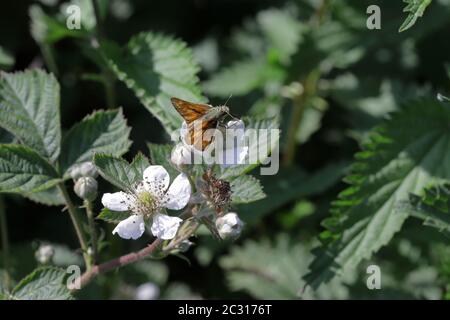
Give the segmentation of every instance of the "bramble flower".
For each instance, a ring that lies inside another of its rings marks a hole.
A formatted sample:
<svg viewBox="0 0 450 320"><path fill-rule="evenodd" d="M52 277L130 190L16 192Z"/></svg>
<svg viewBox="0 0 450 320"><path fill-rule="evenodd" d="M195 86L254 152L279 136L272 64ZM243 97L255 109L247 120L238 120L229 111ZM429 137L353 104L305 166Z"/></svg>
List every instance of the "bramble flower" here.
<svg viewBox="0 0 450 320"><path fill-rule="evenodd" d="M241 234L244 224L240 219L237 214L233 212L230 212L216 219L216 227L222 239L235 239Z"/></svg>
<svg viewBox="0 0 450 320"><path fill-rule="evenodd" d="M142 284L136 288L135 297L136 300L154 300L158 298L160 293L160 291L159 287L155 284L151 282L147 282L147 283Z"/></svg>
<svg viewBox="0 0 450 320"><path fill-rule="evenodd" d="M216 147L214 141L217 141L221 134L222 139L221 148L216 148L215 152L219 153L214 156L218 161L216 162L224 167L228 167L234 165L244 164L249 150L248 146L246 146L245 131L245 123L241 120L235 120L227 122L225 130L216 129L213 142L207 146L203 152L197 149L187 142L186 139L188 131L188 126L186 122L183 122L180 131L180 137L182 144L185 148L183 153L190 155L191 152L199 154L209 155L214 148Z"/></svg>
<svg viewBox="0 0 450 320"><path fill-rule="evenodd" d="M173 164L180 169L183 169L183 166L190 164L191 164L191 153L189 149L185 147L182 143L178 143L173 149L171 153L171 160L172 164Z"/></svg>
<svg viewBox="0 0 450 320"><path fill-rule="evenodd" d="M42 264L46 264L49 263L54 255L55 252L53 246L49 244L41 244L38 249L35 253L36 260L40 263Z"/></svg>
<svg viewBox="0 0 450 320"><path fill-rule="evenodd" d="M191 186L188 178L186 174L182 173L177 176L169 187L170 179L169 175L164 167L157 165L152 165L145 169L143 175L143 181L137 184L134 190L127 192L105 193L102 198L102 204L107 208L113 211L130 211L133 215L119 223L114 230L113 234L117 233L121 237L125 239L137 239L142 235L145 229L144 218L148 218L153 217L153 224L156 226L151 228L153 235L163 239L170 239L174 237L182 219L171 217L161 213L165 208L175 210L179 210L185 207L188 202L191 195Z"/></svg>

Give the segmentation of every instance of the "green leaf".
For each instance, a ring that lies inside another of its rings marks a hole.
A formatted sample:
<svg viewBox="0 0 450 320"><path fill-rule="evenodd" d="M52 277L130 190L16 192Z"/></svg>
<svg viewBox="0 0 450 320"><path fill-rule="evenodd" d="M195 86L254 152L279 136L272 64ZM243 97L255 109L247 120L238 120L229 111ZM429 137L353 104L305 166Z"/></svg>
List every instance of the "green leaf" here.
<svg viewBox="0 0 450 320"><path fill-rule="evenodd" d="M423 220L425 225L433 227L450 235L450 184L444 184L442 185L436 185L425 188L422 196L411 194L409 195L409 199L399 203L397 206L397 210L401 212L405 212L412 216Z"/></svg>
<svg viewBox="0 0 450 320"><path fill-rule="evenodd" d="M60 159L61 170L67 175L71 166L87 161L91 161L94 153L106 153L117 157L122 155L127 152L131 144L129 138L130 130L122 113L122 109L117 110L97 111L92 114L87 116L80 122L76 124L68 131L63 140L62 151Z"/></svg>
<svg viewBox="0 0 450 320"><path fill-rule="evenodd" d="M419 193L427 184L450 178L450 155L447 148L450 137L449 123L450 119L450 109L434 100L421 100L408 105L379 127L373 130L362 151L356 154L356 162L352 168L352 173L344 180L351 185L339 195L339 199L333 203L332 216L322 223L328 229L320 235L325 244L321 250L317 251L317 257L310 267L312 271L305 277L314 288L332 278L343 269L354 267L364 259L370 258L372 254L388 243L396 232L400 230L407 214L395 210L396 202L407 200L409 193Z"/></svg>
<svg viewBox="0 0 450 320"><path fill-rule="evenodd" d="M301 36L301 25L298 19L292 16L289 12L277 9L269 9L260 12L257 17L257 20L262 30L270 45L277 53L281 62L285 63L289 62L290 57L297 49Z"/></svg>
<svg viewBox="0 0 450 320"><path fill-rule="evenodd" d="M143 174L145 170L149 165L150 167L150 162L148 158L144 156L140 151L135 157L131 163L131 166L136 173L139 177L143 178Z"/></svg>
<svg viewBox="0 0 450 320"><path fill-rule="evenodd" d="M281 234L276 239L274 244L266 239L255 241L251 240L247 241L241 246L234 246L229 254L222 257L219 261L220 266L225 270L227 281L230 288L234 291L240 290L245 291L253 297L257 299L311 299L315 298L322 299L339 299L348 298L347 290L343 284L336 281L325 288L314 292L308 288L305 289L305 284L301 277L307 269L307 266L311 258L308 248L299 243L291 245L288 234Z"/></svg>
<svg viewBox="0 0 450 320"><path fill-rule="evenodd" d="M0 69L7 69L11 68L14 64L16 59L3 48L0 45Z"/></svg>
<svg viewBox="0 0 450 320"><path fill-rule="evenodd" d="M25 197L37 203L42 204L49 206L55 206L64 205L65 201L60 191L57 187L53 187L39 192L31 193L27 193L21 194Z"/></svg>
<svg viewBox="0 0 450 320"><path fill-rule="evenodd" d="M214 74L214 76L203 83L203 88L208 94L224 98L228 98L231 94L234 96L242 96L262 86L267 81L281 79L283 76L283 71L276 67L268 64L265 58L259 58L257 59L252 59L235 62L230 66L225 68Z"/></svg>
<svg viewBox="0 0 450 320"><path fill-rule="evenodd" d="M99 171L100 175L109 182L122 190L126 191L132 189L135 183L142 180L142 173L138 171L138 166L135 167L129 164L126 160L109 155L105 154L96 154L94 157L94 163Z"/></svg>
<svg viewBox="0 0 450 320"><path fill-rule="evenodd" d="M60 143L61 137L59 103L60 103L59 84L53 75L48 74L41 70L29 70L24 72L10 73L0 73L0 126L4 128L13 134L24 144L34 149L44 157L49 159L52 162L56 160L60 152Z"/></svg>
<svg viewBox="0 0 450 320"><path fill-rule="evenodd" d="M194 59L191 51L184 42L161 34L147 32L138 34L131 39L125 48L121 50L117 45L111 42L102 42L102 51L111 68L120 80L124 82L135 94L141 102L162 124L166 131L170 134L181 126L182 118L171 104L170 100L173 96L193 102L205 102L205 98L201 96L197 75L199 68Z"/></svg>
<svg viewBox="0 0 450 320"><path fill-rule="evenodd" d="M52 166L36 152L26 146L7 144L0 144L0 192L9 192L26 193L42 191L55 185L60 181L58 174Z"/></svg>
<svg viewBox="0 0 450 320"><path fill-rule="evenodd" d="M64 269L49 267L38 268L26 277L12 290L11 295L12 299L17 300L62 300L73 299L64 281L66 274Z"/></svg>
<svg viewBox="0 0 450 320"><path fill-rule="evenodd" d="M95 218L111 223L118 223L130 217L130 213L128 212L122 212L112 211L106 208L103 208L99 215Z"/></svg>
<svg viewBox="0 0 450 320"><path fill-rule="evenodd" d="M402 32L412 27L415 23L419 17L422 17L424 12L427 7L431 4L432 0L403 0L403 2L407 4L403 11L408 13L407 17L399 29L399 32Z"/></svg>
<svg viewBox="0 0 450 320"><path fill-rule="evenodd" d="M232 194L231 199L234 204L250 203L265 198L266 196L259 181L255 177L248 175L241 175L231 180L230 183Z"/></svg>

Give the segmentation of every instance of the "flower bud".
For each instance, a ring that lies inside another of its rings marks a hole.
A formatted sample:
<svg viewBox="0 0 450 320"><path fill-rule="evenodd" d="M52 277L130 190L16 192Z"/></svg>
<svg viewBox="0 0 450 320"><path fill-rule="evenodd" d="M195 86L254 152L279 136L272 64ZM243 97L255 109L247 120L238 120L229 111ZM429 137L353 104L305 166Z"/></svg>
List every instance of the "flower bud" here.
<svg viewBox="0 0 450 320"><path fill-rule="evenodd" d="M217 219L215 224L219 234L222 239L233 239L237 238L241 234L244 224L240 219L236 213L230 212L218 218Z"/></svg>
<svg viewBox="0 0 450 320"><path fill-rule="evenodd" d="M77 181L79 178L84 177L90 177L95 178L98 176L98 172L95 166L92 162L87 161L79 164L77 164L71 167L70 171L70 175L73 180Z"/></svg>
<svg viewBox="0 0 450 320"><path fill-rule="evenodd" d="M183 240L177 247L178 250L183 253L188 251L189 249L194 243L188 240Z"/></svg>
<svg viewBox="0 0 450 320"><path fill-rule="evenodd" d="M37 261L41 264L48 264L51 260L54 254L54 247L48 244L41 244L38 249L35 253L35 257Z"/></svg>
<svg viewBox="0 0 450 320"><path fill-rule="evenodd" d="M88 162L81 163L80 166L79 164L81 176L86 177L90 177L95 178L98 176L98 172L97 169L93 163L88 161Z"/></svg>
<svg viewBox="0 0 450 320"><path fill-rule="evenodd" d="M190 151L182 144L180 143L173 148L171 155L171 161L175 166L181 170L185 168L186 165L191 164L191 155Z"/></svg>
<svg viewBox="0 0 450 320"><path fill-rule="evenodd" d="M160 293L160 291L159 287L155 284L151 282L148 282L141 285L136 288L135 299L138 300L154 300L158 298Z"/></svg>
<svg viewBox="0 0 450 320"><path fill-rule="evenodd" d="M74 188L75 193L82 199L84 200L93 201L97 196L97 190L98 186L97 182L94 178L90 177L80 177L76 182Z"/></svg>

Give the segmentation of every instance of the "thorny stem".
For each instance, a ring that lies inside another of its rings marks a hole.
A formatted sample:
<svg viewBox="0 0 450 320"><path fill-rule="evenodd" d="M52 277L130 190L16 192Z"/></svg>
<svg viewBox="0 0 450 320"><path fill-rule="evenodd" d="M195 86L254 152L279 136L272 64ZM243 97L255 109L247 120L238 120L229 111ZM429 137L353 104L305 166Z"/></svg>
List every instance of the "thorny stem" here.
<svg viewBox="0 0 450 320"><path fill-rule="evenodd" d="M0 196L0 221L2 248L3 257L4 277L4 285L6 289L10 289L10 277L9 272L10 268L9 253L9 242L8 235L7 222L5 208L4 204L3 197Z"/></svg>
<svg viewBox="0 0 450 320"><path fill-rule="evenodd" d="M150 244L145 248L137 252L133 252L119 257L106 262L99 265L94 266L83 274L80 279L80 288L76 288L81 289L91 282L95 277L99 275L115 269L135 262L143 259L147 257L153 253L158 248L162 241L161 239L156 239ZM75 290L75 287L70 289Z"/></svg>
<svg viewBox="0 0 450 320"><path fill-rule="evenodd" d="M93 211L92 202L87 200L84 200L84 206L86 210L90 232L91 239L92 253L92 263L95 264L97 260L98 256L97 243L97 236L94 219L94 215Z"/></svg>
<svg viewBox="0 0 450 320"><path fill-rule="evenodd" d="M63 182L62 182L57 185L61 193L62 194L75 230L82 250L85 263L88 270L90 269L92 265L91 258L88 254L88 248L86 239L82 229L82 224L76 208L71 199Z"/></svg>

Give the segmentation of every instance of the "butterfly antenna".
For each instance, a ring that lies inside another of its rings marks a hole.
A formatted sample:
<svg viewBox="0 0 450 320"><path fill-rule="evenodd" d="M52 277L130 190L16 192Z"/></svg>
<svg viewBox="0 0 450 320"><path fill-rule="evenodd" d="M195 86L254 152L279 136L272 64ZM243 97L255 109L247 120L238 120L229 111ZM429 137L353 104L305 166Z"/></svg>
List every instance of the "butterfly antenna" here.
<svg viewBox="0 0 450 320"><path fill-rule="evenodd" d="M225 107L231 98L232 96L232 95L231 93L230 95L226 101L224 105Z"/></svg>

